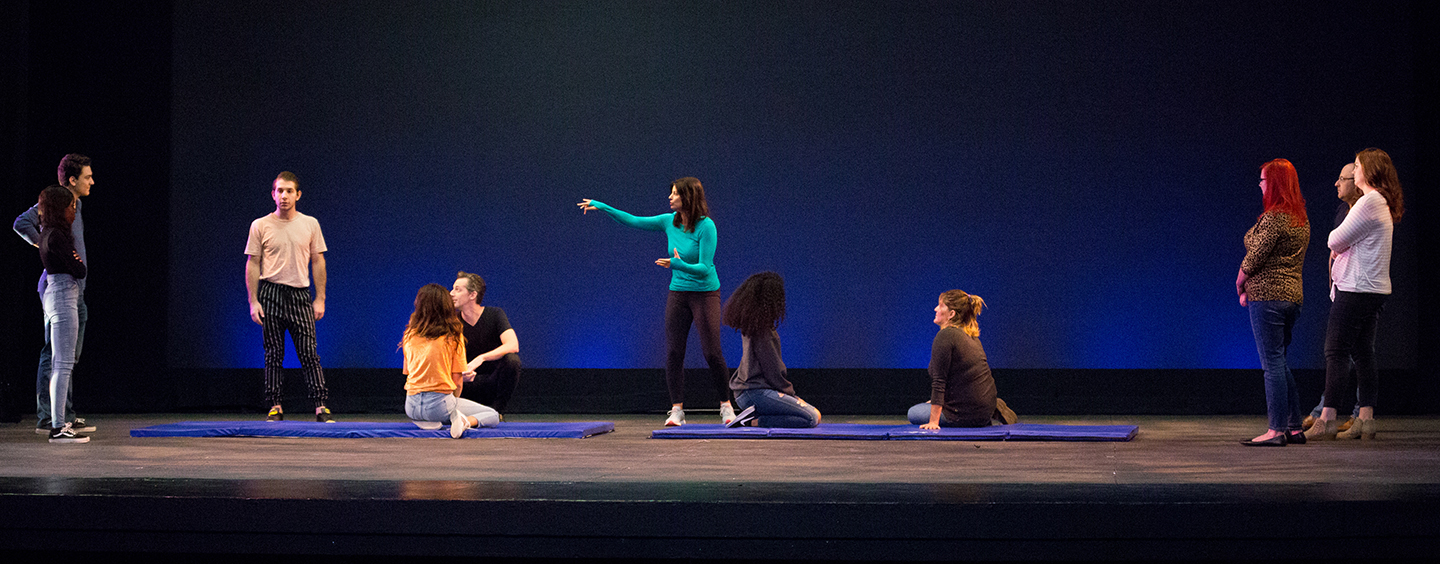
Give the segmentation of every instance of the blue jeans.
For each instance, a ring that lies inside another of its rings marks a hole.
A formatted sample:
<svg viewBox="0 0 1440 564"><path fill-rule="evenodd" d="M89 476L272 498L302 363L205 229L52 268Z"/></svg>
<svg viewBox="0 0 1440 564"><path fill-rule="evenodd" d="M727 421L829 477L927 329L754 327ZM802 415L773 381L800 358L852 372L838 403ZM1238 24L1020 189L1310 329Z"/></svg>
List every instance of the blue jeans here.
<svg viewBox="0 0 1440 564"><path fill-rule="evenodd" d="M1264 384L1270 429L1277 431L1298 431L1302 429L1298 393L1294 378L1288 366L1286 355L1292 336L1292 331L1301 309L1299 304L1286 301L1252 301L1247 305L1259 357L1264 373Z"/></svg>
<svg viewBox="0 0 1440 564"><path fill-rule="evenodd" d="M44 394L37 393L38 402L53 398L57 401L45 401L48 413L39 414L43 422L48 420L50 428L61 428L68 421L67 408L70 403L71 377L79 350L79 337L82 320L79 282L69 274L52 274L47 276L47 286L42 296L47 334L49 358L42 352L42 367L49 363L50 369ZM69 412L69 418L74 418L73 407Z"/></svg>
<svg viewBox="0 0 1440 564"><path fill-rule="evenodd" d="M40 353L36 381L37 427L51 427L51 408L50 383L53 369L52 365L53 355L51 343L51 329L49 317L47 314L43 322L44 344ZM78 329L74 347L74 361L78 363L84 339L86 323L88 318L88 309L85 302L82 288L78 300ZM67 392L64 411L64 421L69 422L77 418L73 405L73 392ZM44 305L45 295L41 294L42 308ZM73 386L68 388L73 391Z"/></svg>
<svg viewBox="0 0 1440 564"><path fill-rule="evenodd" d="M812 428L818 425L821 416L816 408L806 405L801 405L798 398L792 395L785 395L773 389L752 389L739 392L735 395L737 405L743 410L754 405L757 425L761 427L790 428Z"/></svg>
<svg viewBox="0 0 1440 564"><path fill-rule="evenodd" d="M929 422L932 403L928 402L923 402L910 407L907 413L907 418L910 423L916 425L922 425ZM993 418L988 422L977 425L965 425L950 421L942 411L941 416L937 424L942 427L981 427L989 425L996 425L1002 424Z"/></svg>
<svg viewBox="0 0 1440 564"><path fill-rule="evenodd" d="M419 392L421 393L407 395L405 405L406 414L411 420L433 422L450 422L451 413L458 409L464 415L474 417L478 420L480 427L494 427L498 425L499 413L491 408L470 400L456 397L452 394L436 392Z"/></svg>

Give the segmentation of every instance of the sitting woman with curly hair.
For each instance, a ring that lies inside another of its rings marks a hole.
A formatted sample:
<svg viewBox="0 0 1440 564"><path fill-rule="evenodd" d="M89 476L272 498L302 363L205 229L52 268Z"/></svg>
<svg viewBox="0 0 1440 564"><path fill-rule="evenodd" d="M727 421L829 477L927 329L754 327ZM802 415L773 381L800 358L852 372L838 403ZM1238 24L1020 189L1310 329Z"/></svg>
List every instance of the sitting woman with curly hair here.
<svg viewBox="0 0 1440 564"><path fill-rule="evenodd" d="M723 322L741 332L743 349L740 365L730 379L729 386L742 410L727 426L743 425L754 418L754 424L762 427L813 428L819 424L822 415L817 409L795 395L793 387L786 377L787 371L781 356L781 346L776 328L785 315L784 280L775 272L761 272L746 279L732 294L724 307Z"/></svg>

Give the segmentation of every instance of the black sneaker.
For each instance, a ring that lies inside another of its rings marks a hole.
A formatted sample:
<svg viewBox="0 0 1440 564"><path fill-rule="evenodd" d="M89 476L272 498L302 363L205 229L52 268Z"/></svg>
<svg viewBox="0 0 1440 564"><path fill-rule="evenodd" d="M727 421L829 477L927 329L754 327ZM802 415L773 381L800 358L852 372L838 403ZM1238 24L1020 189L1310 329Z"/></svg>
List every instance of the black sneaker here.
<svg viewBox="0 0 1440 564"><path fill-rule="evenodd" d="M723 425L727 428L731 428L744 425L756 417L755 414L755 406L751 406L747 407L738 414L730 421Z"/></svg>
<svg viewBox="0 0 1440 564"><path fill-rule="evenodd" d="M96 432L96 427L90 424L83 418L77 417L70 425L74 431L82 433Z"/></svg>
<svg viewBox="0 0 1440 564"><path fill-rule="evenodd" d="M322 423L333 423L335 422L331 416L331 412L328 408L321 406L316 414L316 421Z"/></svg>
<svg viewBox="0 0 1440 564"><path fill-rule="evenodd" d="M87 443L91 440L88 436L76 433L68 423L63 428L53 429L49 432L49 442L54 443Z"/></svg>
<svg viewBox="0 0 1440 564"><path fill-rule="evenodd" d="M266 419L267 422L272 422L283 421L284 417L283 413L279 407L272 407L268 413Z"/></svg>

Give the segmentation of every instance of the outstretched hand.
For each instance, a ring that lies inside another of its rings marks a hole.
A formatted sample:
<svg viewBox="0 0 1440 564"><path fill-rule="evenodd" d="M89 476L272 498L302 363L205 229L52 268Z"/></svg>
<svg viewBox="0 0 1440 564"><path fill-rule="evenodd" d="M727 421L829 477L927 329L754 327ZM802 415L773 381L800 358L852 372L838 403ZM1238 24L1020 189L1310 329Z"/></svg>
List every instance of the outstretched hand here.
<svg viewBox="0 0 1440 564"><path fill-rule="evenodd" d="M672 259L667 257L668 258L656 259L655 264L666 268L670 268L670 264ZM680 254L677 249L674 249L674 259L680 259Z"/></svg>
<svg viewBox="0 0 1440 564"><path fill-rule="evenodd" d="M592 205L592 199L581 199L583 200L576 205L582 210L582 214L592 210L597 210L598 208Z"/></svg>

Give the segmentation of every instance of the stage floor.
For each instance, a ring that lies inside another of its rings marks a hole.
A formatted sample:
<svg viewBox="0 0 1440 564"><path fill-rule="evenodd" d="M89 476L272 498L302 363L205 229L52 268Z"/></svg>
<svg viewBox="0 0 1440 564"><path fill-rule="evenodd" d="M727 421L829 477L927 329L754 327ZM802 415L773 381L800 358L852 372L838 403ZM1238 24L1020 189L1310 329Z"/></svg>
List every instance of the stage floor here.
<svg viewBox="0 0 1440 564"><path fill-rule="evenodd" d="M768 440L651 440L664 415L509 416L508 421L614 421L616 432L583 439L471 439L131 438L131 428L189 420L235 420L237 415L94 415L99 430L87 445L50 445L27 423L0 426L0 536L10 550L43 550L54 539L37 515L78 515L86 524L72 550L304 554L464 554L512 557L732 558L741 548L767 558L876 559L1216 558L1417 557L1435 552L1440 520L1440 417L1381 419L1379 440L1314 443L1280 448L1245 448L1236 443L1264 431L1263 417L1023 417L1023 422L1096 425L1139 424L1141 434L1131 442L1008 442ZM825 416L826 423L897 424L901 418ZM404 421L403 415L335 415L340 420ZM709 423L717 414L689 411L691 423Z"/></svg>

